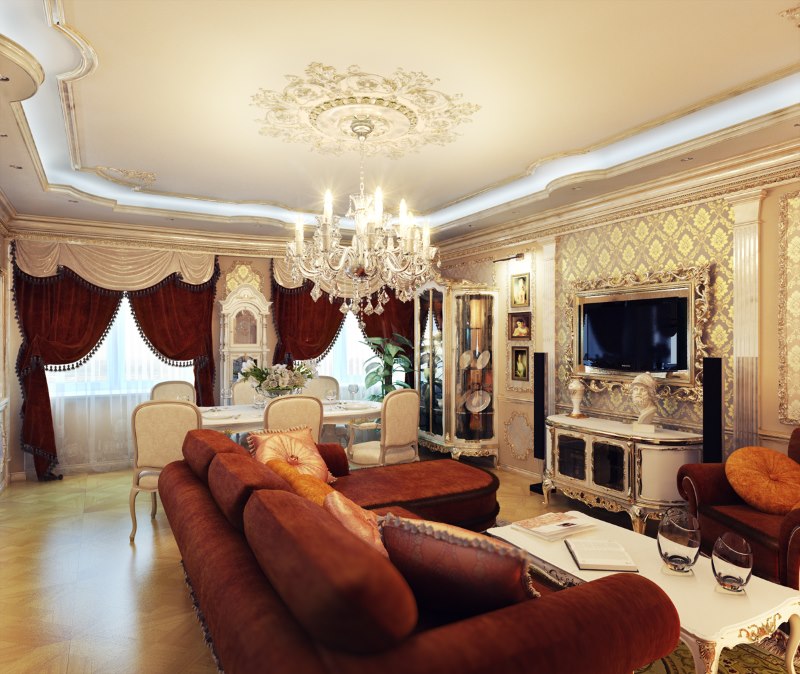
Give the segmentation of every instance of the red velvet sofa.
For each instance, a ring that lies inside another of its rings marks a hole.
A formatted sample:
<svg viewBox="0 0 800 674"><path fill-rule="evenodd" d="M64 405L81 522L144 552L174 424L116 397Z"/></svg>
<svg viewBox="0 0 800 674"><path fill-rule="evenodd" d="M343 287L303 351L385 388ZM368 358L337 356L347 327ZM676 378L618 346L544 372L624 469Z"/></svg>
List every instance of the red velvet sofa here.
<svg viewBox="0 0 800 674"><path fill-rule="evenodd" d="M542 596L468 617L441 618L447 611L429 617L391 561L348 531L323 508L292 493L289 484L221 434L204 430L189 433L184 444L184 460L170 463L159 476L159 492L178 545L197 608L222 670L229 674L264 672L300 674L319 672L402 674L545 672L549 674L619 674L644 665L671 651L678 643L679 621L674 606L656 584L634 574L619 574L558 592L544 582L534 583ZM458 515L455 490L443 495L437 482L449 460L365 469L346 475L335 445L320 449L331 471L341 475L334 487L365 506L411 518L437 516L477 523L479 511L490 499L466 476L474 471L476 483L486 479L482 470L465 465L453 472L474 492L462 502L468 513ZM493 499L497 480L488 482ZM399 506L386 502L397 496Z"/></svg>
<svg viewBox="0 0 800 674"><path fill-rule="evenodd" d="M687 500L690 512L699 519L701 534L701 549L709 555L715 542L724 531L734 531L747 539L753 551L754 562L753 573L762 578L796 589L800 589L800 508L796 508L785 515L772 514L759 511L747 504L734 490L727 480L724 463L685 464L678 471L677 480L679 492ZM790 458L800 464L800 428L796 428L791 435L787 453Z"/></svg>

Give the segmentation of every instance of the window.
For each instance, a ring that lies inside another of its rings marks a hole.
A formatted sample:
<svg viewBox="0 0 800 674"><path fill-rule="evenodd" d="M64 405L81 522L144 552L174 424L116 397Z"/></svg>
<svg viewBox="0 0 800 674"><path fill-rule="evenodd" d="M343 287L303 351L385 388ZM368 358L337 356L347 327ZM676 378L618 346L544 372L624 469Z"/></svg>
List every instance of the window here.
<svg viewBox="0 0 800 674"><path fill-rule="evenodd" d="M132 411L140 403L148 399L151 388L159 381L174 380L194 381L193 367L173 367L161 361L148 347L138 331L127 298L123 298L118 314L101 346L84 365L74 369L56 372L47 372L59 464L63 472L94 470L111 470L129 467L133 451L133 443L130 422Z"/></svg>
<svg viewBox="0 0 800 674"><path fill-rule="evenodd" d="M350 399L352 395L348 389L349 384L359 386L356 398L367 398L364 388L364 380L365 376L364 365L366 361L374 355L371 349L364 343L365 339L352 312L348 312L336 341L327 354L317 365L318 374L335 377L339 381L341 399Z"/></svg>

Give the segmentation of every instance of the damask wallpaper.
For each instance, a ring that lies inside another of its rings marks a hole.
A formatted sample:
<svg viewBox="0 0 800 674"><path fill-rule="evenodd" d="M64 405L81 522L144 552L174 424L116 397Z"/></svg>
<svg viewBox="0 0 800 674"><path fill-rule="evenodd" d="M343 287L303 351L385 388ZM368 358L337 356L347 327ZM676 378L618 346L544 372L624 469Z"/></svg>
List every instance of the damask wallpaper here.
<svg viewBox="0 0 800 674"><path fill-rule="evenodd" d="M800 424L800 192L783 196L781 203L780 230L780 272L778 322L779 354L779 416L781 423L795 425Z"/></svg>
<svg viewBox="0 0 800 674"><path fill-rule="evenodd" d="M571 284L576 281L611 277L633 272L640 275L650 272L694 266L707 262L711 263L710 303L712 312L705 336L709 356L723 357L725 427L732 428L733 416L733 214L726 200L715 200L560 236L556 242L556 359L557 363L556 402L560 412L571 409L567 387L569 378L568 357L572 350L571 327L563 309L572 299ZM689 429L700 429L702 422L702 403L679 401L668 396L658 401L660 421ZM636 413L626 394L616 388L609 392L587 392L583 407L584 411L627 418L635 417Z"/></svg>

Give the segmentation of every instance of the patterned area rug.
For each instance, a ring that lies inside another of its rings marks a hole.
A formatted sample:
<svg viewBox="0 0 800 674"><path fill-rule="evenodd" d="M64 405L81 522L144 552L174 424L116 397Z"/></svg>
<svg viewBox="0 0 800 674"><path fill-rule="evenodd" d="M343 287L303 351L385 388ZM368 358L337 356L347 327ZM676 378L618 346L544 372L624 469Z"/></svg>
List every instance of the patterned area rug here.
<svg viewBox="0 0 800 674"><path fill-rule="evenodd" d="M782 653L785 652L785 634L778 632L758 646L744 644L722 651L718 670L719 674L785 674L786 670L784 666ZM644 669L636 670L636 674L694 674L695 670L692 657L688 648L682 642L679 647L667 656L657 661ZM796 666L800 667L800 655L794 659Z"/></svg>

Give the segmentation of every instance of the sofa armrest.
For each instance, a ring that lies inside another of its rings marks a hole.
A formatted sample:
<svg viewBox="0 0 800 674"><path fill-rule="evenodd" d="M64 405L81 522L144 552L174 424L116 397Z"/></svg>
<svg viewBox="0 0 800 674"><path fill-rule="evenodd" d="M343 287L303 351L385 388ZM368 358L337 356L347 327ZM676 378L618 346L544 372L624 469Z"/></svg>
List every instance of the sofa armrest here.
<svg viewBox="0 0 800 674"><path fill-rule="evenodd" d="M337 443L317 443L317 447L331 474L337 477L342 477L350 474L348 461L346 453L343 447Z"/></svg>
<svg viewBox="0 0 800 674"><path fill-rule="evenodd" d="M492 673L521 674L534 671L552 674L575 674L580 671L598 674L620 674L644 666L672 651L678 645L680 625L676 609L663 591L651 581L634 574L615 574L594 581L416 634L396 647L370 657L370 670L387 674L458 672L462 674ZM363 663L353 656L328 651L324 658L334 660L335 671L351 674L365 671Z"/></svg>
<svg viewBox="0 0 800 674"><path fill-rule="evenodd" d="M782 522L779 537L779 571L782 584L795 589L800 589L800 507L792 510L787 514Z"/></svg>
<svg viewBox="0 0 800 674"><path fill-rule="evenodd" d="M730 485L725 474L724 463L704 463L702 464L685 464L679 470L677 476L677 484L679 492L689 503L690 512L697 517L698 504L731 505L745 503L736 493Z"/></svg>

